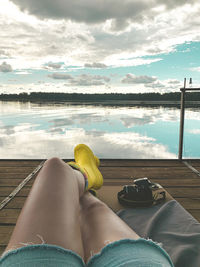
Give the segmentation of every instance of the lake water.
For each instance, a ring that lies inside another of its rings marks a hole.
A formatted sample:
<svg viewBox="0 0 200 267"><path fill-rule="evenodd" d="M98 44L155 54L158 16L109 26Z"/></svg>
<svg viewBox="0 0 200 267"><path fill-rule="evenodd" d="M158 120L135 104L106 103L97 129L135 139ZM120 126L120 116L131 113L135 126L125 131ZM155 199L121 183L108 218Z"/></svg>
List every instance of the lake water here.
<svg viewBox="0 0 200 267"><path fill-rule="evenodd" d="M178 153L179 135L179 126L180 110L177 108L172 108L160 107L156 108L146 107L133 107L90 105L79 104L75 105L63 103L55 104L41 104L13 102L0 102L0 159L31 159L36 158L40 159L55 156L62 158L73 158L73 148L80 143L84 143L90 146L93 150L95 154L101 158L114 158L153 159L158 159L177 158ZM186 109L183 156L187 158L200 158L200 108Z"/></svg>

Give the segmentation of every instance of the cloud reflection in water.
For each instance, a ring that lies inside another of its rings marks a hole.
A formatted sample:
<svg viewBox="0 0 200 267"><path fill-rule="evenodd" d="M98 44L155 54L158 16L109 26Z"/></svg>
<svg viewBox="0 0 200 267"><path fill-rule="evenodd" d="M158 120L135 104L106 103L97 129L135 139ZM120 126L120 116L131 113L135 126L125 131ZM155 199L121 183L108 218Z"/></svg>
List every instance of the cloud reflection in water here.
<svg viewBox="0 0 200 267"><path fill-rule="evenodd" d="M170 146L157 141L158 140L147 133L134 132L134 126L138 126L154 124L159 120L169 122L178 122L179 118L179 109L156 108L156 109L132 107L112 107L90 106L78 105L76 106L63 104L57 105L47 105L27 104L11 103L11 108L9 109L10 103L4 103L0 102L1 113L0 128L0 158L48 158L53 156L57 156L63 158L72 158L75 145L82 143L89 145L100 158L177 158L176 154L170 151Z"/></svg>

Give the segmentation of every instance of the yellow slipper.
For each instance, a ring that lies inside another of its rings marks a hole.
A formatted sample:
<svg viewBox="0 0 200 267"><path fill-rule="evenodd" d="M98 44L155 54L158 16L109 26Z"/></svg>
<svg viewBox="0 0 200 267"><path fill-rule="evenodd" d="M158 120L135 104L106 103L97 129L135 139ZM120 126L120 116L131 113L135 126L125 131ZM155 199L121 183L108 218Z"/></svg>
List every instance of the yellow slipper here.
<svg viewBox="0 0 200 267"><path fill-rule="evenodd" d="M91 188L95 189L99 189L103 184L103 177L99 170L98 171L98 166L100 162L98 158L94 156L93 152L92 151L89 147L84 144L80 144L75 147L74 152L75 163L84 171L87 177L88 181L87 190L89 190Z"/></svg>
<svg viewBox="0 0 200 267"><path fill-rule="evenodd" d="M95 160L97 168L98 167L100 166L100 162L99 158L94 155ZM70 166L75 168L76 169L76 166L74 165L77 165L77 163L72 161L71 162L67 162L67 164L71 165ZM79 169L80 167L81 166L77 166Z"/></svg>

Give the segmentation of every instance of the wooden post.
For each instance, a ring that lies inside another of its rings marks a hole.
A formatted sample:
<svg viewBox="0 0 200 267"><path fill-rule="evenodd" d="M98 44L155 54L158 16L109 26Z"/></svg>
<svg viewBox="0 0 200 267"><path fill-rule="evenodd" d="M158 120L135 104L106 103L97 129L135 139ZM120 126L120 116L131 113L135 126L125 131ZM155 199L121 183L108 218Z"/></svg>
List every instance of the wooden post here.
<svg viewBox="0 0 200 267"><path fill-rule="evenodd" d="M178 159L182 161L183 144L183 140L184 126L184 122L185 106L185 96L186 82L186 78L184 78L184 88L181 88L181 107L180 120L180 124L179 141L179 154Z"/></svg>

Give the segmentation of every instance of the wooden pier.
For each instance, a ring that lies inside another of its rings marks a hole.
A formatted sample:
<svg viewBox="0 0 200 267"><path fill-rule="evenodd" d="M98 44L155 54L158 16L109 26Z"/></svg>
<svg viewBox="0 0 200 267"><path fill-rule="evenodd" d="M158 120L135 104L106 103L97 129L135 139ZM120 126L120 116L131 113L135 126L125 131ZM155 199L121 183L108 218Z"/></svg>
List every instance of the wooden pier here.
<svg viewBox="0 0 200 267"><path fill-rule="evenodd" d="M178 160L143 160L125 159L121 160L113 159L102 159L100 169L104 178L104 184L98 193L98 197L111 207L118 202L117 199L117 193L122 189L124 184L132 184L133 180L137 178L148 177L152 182L156 182L160 184L190 213L200 222L200 176L182 162ZM0 203L37 167L43 160L0 160ZM9 240L11 234L16 223L17 218L33 183L36 176L34 176L0 212L0 255L2 254ZM188 160L186 161L198 171L200 171L200 160Z"/></svg>

